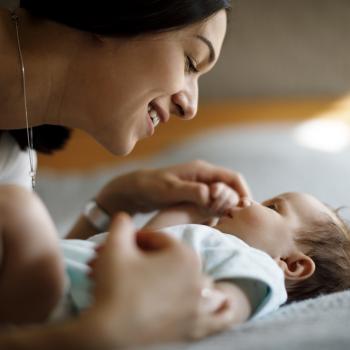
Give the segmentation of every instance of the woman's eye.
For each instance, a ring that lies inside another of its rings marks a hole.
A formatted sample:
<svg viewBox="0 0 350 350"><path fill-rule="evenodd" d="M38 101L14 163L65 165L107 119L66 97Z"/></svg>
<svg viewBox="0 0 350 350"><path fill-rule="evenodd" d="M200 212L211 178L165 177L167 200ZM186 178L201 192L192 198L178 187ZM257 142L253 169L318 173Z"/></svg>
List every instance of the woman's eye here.
<svg viewBox="0 0 350 350"><path fill-rule="evenodd" d="M196 64L194 60L194 59L187 55L186 57L185 64L186 71L192 73L198 73L198 68L197 70Z"/></svg>

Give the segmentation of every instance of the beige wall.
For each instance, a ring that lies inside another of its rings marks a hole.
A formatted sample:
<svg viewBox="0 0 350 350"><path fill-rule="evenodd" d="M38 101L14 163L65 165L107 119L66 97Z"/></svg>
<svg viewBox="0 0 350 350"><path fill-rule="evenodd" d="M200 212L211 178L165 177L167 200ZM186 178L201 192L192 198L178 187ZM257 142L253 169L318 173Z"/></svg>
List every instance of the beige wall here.
<svg viewBox="0 0 350 350"><path fill-rule="evenodd" d="M202 97L268 96L285 95L290 96L325 95L342 93L350 91L350 0L235 0L231 17L228 36L221 59L211 76L203 77Z"/></svg>
<svg viewBox="0 0 350 350"><path fill-rule="evenodd" d="M228 36L223 50L223 54L217 66L211 74L202 78L200 86L202 99L215 98L226 98L248 96L312 96L341 94L350 91L350 0L233 0L233 8ZM16 3L16 0L0 0L0 4Z"/></svg>

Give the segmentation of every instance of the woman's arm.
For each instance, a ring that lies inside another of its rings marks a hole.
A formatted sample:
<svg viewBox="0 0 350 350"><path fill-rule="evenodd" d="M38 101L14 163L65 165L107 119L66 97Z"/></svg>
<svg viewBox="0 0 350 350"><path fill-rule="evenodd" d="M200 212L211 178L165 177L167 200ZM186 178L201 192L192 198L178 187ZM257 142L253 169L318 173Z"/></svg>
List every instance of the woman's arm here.
<svg viewBox="0 0 350 350"><path fill-rule="evenodd" d="M113 347L104 347L105 332L103 328L99 329L94 320L99 313L93 307L89 317L86 316L55 325L42 324L44 323L62 295L64 282L64 267L58 244L58 235L51 219L43 204L35 194L19 186L11 185L0 185L0 265L1 269L0 280L0 349L34 349L38 350L47 349L77 348L82 349L108 349ZM116 338L112 341L115 345L119 344L120 340Z"/></svg>
<svg viewBox="0 0 350 350"><path fill-rule="evenodd" d="M70 349L108 350L115 350L120 348L117 340L113 341L113 346L109 343L105 343L104 333L98 327L97 322L90 322L86 316L84 319L73 319L61 323L53 324L40 324L29 326L15 327L11 327L0 329L0 348L10 350L45 350L49 349L53 350ZM114 333L118 334L118 330Z"/></svg>
<svg viewBox="0 0 350 350"><path fill-rule="evenodd" d="M219 182L223 183L235 193L237 202L242 198L250 196L249 188L241 175L234 171L205 162L199 160L160 169L145 169L129 173L115 178L102 188L95 198L97 203L111 216L120 211L126 212L132 216L137 213L146 213L176 205L186 203L190 203L209 208L211 201L210 199L211 185ZM84 239L99 232L82 216L69 233L67 238L80 238ZM106 231L108 227L104 227L102 231Z"/></svg>
<svg viewBox="0 0 350 350"><path fill-rule="evenodd" d="M44 350L48 349L57 350L72 348L95 350L112 350L121 349L127 346L139 344L143 345L154 342L160 342L167 340L181 339L177 334L170 334L175 330L172 330L168 333L162 333L162 336L157 339L152 339L142 331L140 339L134 334L134 329L130 329L124 336L119 338L120 334L118 330L123 329L122 324L126 322L121 322L119 326L114 323L106 328L100 313L94 313L93 310L89 310L86 314L76 319L72 319L63 323L43 325L30 326L19 328L6 328L0 331L0 348L10 350ZM203 318L198 321L195 328L191 328L191 334L188 334L188 338L198 339L219 330L224 330L244 322L248 319L251 313L251 309L249 301L242 290L233 284L228 282L216 282L213 293L221 292L225 297L225 302L221 304L220 311L211 317L211 322L208 323L208 318ZM220 329L216 328L213 324L220 324ZM131 337L129 340L125 337L126 334ZM210 295L204 295L205 299ZM150 327L155 328L153 323ZM182 328L178 326L174 329ZM102 323L98 321L102 319Z"/></svg>

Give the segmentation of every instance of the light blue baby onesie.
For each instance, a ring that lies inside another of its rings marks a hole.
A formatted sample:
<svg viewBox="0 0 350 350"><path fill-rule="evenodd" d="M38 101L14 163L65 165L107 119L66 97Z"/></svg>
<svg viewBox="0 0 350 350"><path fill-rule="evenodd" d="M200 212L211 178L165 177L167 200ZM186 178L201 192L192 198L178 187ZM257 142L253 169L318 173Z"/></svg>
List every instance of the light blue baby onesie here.
<svg viewBox="0 0 350 350"><path fill-rule="evenodd" d="M223 233L209 226L192 224L174 226L162 229L161 231L183 241L195 250L201 258L203 272L209 275L215 280L229 280L243 282L245 288L249 288L248 292L250 299L254 299L255 308L253 317L259 317L276 309L287 300L287 295L284 283L284 276L282 271L271 257L264 252L249 246L237 237ZM87 276L89 269L87 263L94 255L94 247L105 240L106 234L104 233L92 237L88 240L61 240L61 246L65 261L67 276L67 289L66 293L50 319L62 319L89 306L92 301L92 291L93 285Z"/></svg>

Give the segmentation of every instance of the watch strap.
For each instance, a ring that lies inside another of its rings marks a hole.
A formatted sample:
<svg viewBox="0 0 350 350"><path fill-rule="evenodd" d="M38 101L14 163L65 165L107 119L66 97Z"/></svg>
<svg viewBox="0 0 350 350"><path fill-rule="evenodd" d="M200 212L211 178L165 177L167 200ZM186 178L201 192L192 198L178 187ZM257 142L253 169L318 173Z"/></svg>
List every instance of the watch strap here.
<svg viewBox="0 0 350 350"><path fill-rule="evenodd" d="M110 224L111 219L109 214L102 208L101 208L95 200L89 200L91 201L87 202L85 206L83 211L83 215L89 222L97 231L102 232L107 230Z"/></svg>

